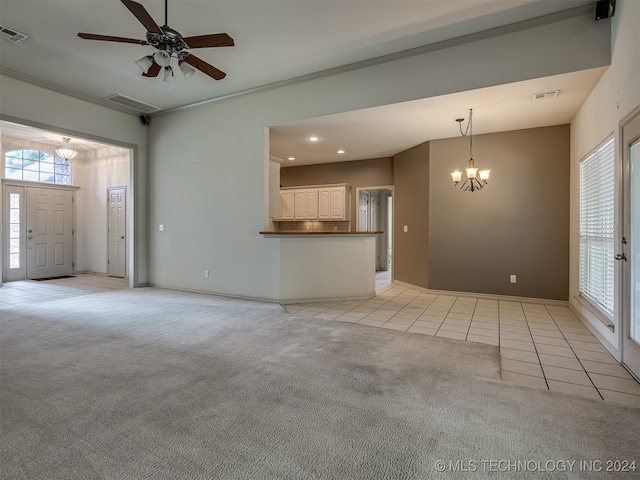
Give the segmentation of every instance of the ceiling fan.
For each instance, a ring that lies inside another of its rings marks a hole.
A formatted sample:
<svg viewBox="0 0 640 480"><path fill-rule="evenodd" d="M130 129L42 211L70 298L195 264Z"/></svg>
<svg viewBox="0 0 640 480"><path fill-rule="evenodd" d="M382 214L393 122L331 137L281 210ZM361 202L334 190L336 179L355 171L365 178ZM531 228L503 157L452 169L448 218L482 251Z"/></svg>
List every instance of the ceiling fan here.
<svg viewBox="0 0 640 480"><path fill-rule="evenodd" d="M167 0L165 0L165 24L160 27L152 18L143 5L132 0L120 0L133 14L147 30L146 40L142 40L113 36L84 33L78 33L79 37L84 39L136 44L152 46L158 50L152 55L145 56L135 62L142 70L145 77L156 77L164 68L164 81L169 82L174 79L173 70L171 66L172 59L176 58L180 69L186 78L190 77L196 72L189 65L218 81L225 77L225 73L185 50L191 48L224 47L234 45L234 41L228 34L224 33L185 37L168 26L167 15Z"/></svg>

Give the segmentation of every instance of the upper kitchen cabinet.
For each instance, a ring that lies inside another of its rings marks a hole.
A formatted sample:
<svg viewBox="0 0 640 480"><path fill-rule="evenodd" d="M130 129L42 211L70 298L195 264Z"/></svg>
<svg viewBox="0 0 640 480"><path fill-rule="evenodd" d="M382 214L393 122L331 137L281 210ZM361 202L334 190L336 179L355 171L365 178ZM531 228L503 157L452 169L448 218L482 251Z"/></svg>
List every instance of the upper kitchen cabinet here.
<svg viewBox="0 0 640 480"><path fill-rule="evenodd" d="M299 221L310 220L319 220L340 221L349 220L349 207L351 186L344 184L328 185L281 188L280 193L281 206L280 215L276 220L295 220Z"/></svg>
<svg viewBox="0 0 640 480"><path fill-rule="evenodd" d="M318 220L332 220L336 221L343 220L349 220L349 212L350 186L346 185L337 185L318 188Z"/></svg>

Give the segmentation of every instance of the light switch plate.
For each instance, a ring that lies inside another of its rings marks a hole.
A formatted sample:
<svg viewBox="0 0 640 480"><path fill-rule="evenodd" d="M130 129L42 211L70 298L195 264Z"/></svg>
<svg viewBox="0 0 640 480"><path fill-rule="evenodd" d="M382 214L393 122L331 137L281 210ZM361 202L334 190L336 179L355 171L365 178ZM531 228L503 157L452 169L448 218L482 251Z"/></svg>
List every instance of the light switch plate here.
<svg viewBox="0 0 640 480"><path fill-rule="evenodd" d="M406 224L404 227L404 231L405 233L408 232L408 227Z"/></svg>

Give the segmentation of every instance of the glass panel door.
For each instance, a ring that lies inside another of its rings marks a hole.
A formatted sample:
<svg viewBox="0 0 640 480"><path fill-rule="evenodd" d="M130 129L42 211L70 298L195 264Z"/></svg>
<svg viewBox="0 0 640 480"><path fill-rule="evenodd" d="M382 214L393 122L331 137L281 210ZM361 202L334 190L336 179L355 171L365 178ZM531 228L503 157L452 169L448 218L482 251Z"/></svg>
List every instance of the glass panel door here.
<svg viewBox="0 0 640 480"><path fill-rule="evenodd" d="M622 341L622 362L636 377L640 378L640 108L631 119L623 123L623 150L622 154L623 170L627 178L623 183L624 213L623 232L621 248L616 257L621 263L623 276L622 301L623 318Z"/></svg>
<svg viewBox="0 0 640 480"><path fill-rule="evenodd" d="M629 337L636 345L640 346L640 140L630 147L629 152L629 175L630 179L629 196L630 200L629 209L629 229L628 252L627 256L630 279Z"/></svg>

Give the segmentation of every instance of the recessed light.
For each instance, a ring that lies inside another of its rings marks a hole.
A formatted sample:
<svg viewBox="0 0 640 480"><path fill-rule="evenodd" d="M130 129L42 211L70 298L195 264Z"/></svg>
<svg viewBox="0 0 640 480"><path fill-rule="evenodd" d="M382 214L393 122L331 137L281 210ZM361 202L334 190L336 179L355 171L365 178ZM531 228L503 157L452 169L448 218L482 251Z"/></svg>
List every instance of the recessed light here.
<svg viewBox="0 0 640 480"><path fill-rule="evenodd" d="M295 157L288 157L289 162L290 161L294 161L295 159Z"/></svg>
<svg viewBox="0 0 640 480"><path fill-rule="evenodd" d="M337 154L343 154L346 152L342 149L339 149L337 152Z"/></svg>
<svg viewBox="0 0 640 480"><path fill-rule="evenodd" d="M317 142L319 140L318 137L314 136L312 136L307 139L312 142Z"/></svg>

